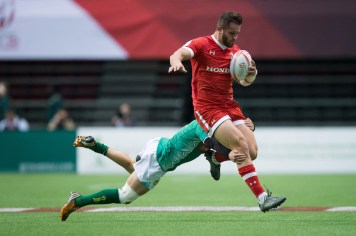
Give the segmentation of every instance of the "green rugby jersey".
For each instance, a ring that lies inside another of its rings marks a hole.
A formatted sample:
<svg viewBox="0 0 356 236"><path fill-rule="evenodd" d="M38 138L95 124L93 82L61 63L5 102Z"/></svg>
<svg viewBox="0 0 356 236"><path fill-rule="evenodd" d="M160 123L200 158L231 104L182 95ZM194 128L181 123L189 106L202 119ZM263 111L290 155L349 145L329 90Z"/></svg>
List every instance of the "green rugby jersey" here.
<svg viewBox="0 0 356 236"><path fill-rule="evenodd" d="M200 156L203 152L198 148L203 145L203 141L207 136L196 120L194 120L179 131L170 139L166 138L161 138L158 145L157 150L157 160L161 167L165 171L170 171L174 170L178 166L182 164L193 160Z"/></svg>

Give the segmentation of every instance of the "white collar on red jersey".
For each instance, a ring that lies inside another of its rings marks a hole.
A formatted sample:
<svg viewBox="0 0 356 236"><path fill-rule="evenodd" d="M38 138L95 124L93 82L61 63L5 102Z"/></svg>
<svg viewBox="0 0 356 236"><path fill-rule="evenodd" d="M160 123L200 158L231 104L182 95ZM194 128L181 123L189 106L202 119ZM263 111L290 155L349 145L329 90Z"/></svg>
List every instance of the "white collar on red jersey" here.
<svg viewBox="0 0 356 236"><path fill-rule="evenodd" d="M227 47L219 42L215 37L214 35L215 34L211 35L212 39L224 50L228 48Z"/></svg>

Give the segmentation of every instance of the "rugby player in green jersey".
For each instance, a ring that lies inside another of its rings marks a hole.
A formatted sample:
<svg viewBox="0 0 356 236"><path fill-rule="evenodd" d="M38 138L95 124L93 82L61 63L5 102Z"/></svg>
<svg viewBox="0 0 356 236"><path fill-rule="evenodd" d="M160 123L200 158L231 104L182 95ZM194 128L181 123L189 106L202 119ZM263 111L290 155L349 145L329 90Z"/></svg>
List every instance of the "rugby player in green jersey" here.
<svg viewBox="0 0 356 236"><path fill-rule="evenodd" d="M242 155L233 150L228 150L213 139L208 136L195 120L182 128L171 138L158 138L148 141L138 155L135 163L131 166L131 158L127 155L117 150L108 147L104 144L95 141L93 137L89 136L86 137L78 136L73 145L77 147L84 147L106 156L118 164L124 167L131 174L122 188L107 189L88 195L82 195L76 192L71 192L70 196L66 204L62 208L60 214L60 220L65 221L71 213L84 206L96 204L107 204L114 203L129 204L155 187L161 178L169 171L173 171L180 165L198 158L201 154L210 153L218 154L224 158L229 159L238 164L245 161L245 155ZM272 197L269 191L265 192L261 186L256 171L246 173L239 172L241 176L255 195L257 197L261 211L266 212L281 205L287 199L284 197Z"/></svg>

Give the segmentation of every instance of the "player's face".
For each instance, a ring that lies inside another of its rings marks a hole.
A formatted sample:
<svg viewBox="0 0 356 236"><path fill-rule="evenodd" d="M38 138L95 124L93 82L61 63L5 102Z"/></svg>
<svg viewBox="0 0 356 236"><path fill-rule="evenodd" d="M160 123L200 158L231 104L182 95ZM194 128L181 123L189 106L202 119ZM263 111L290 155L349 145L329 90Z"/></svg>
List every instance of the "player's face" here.
<svg viewBox="0 0 356 236"><path fill-rule="evenodd" d="M233 46L235 43L237 39L241 29L241 25L240 25L234 23L230 23L228 27L223 29L222 30L222 36L221 40L222 44L229 48Z"/></svg>

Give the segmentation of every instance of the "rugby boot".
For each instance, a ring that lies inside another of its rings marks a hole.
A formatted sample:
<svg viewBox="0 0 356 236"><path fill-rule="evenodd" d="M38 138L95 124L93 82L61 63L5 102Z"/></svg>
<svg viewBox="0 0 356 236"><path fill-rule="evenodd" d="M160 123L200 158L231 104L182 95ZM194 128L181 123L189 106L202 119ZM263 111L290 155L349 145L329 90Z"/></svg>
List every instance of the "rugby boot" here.
<svg viewBox="0 0 356 236"><path fill-rule="evenodd" d="M75 205L75 199L81 196L79 193L75 192L72 192L71 191L70 196L67 202L62 208L60 212L60 218L62 221L66 221L66 220L70 214L80 208Z"/></svg>
<svg viewBox="0 0 356 236"><path fill-rule="evenodd" d="M212 176L214 180L218 181L220 179L221 173L220 171L221 165L216 162L216 160L214 163L213 157L214 159L213 154L215 154L211 151L210 151L206 153L205 152L206 161L207 159L210 164L210 170L211 176Z"/></svg>
<svg viewBox="0 0 356 236"><path fill-rule="evenodd" d="M267 212L272 209L276 208L283 204L286 200L286 197L272 197L272 192L270 192L267 188L267 195L265 198L263 203L258 205L260 206L259 207L262 212Z"/></svg>
<svg viewBox="0 0 356 236"><path fill-rule="evenodd" d="M75 147L80 147L89 148L89 149L95 146L96 145L96 141L95 141L94 137L90 136L77 136L77 137L74 142L73 145Z"/></svg>

